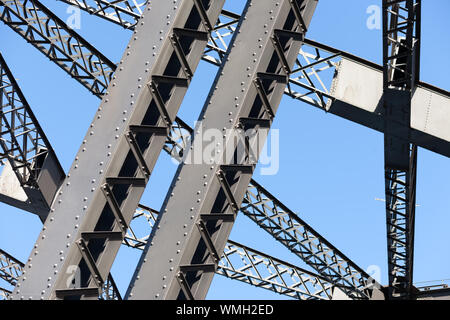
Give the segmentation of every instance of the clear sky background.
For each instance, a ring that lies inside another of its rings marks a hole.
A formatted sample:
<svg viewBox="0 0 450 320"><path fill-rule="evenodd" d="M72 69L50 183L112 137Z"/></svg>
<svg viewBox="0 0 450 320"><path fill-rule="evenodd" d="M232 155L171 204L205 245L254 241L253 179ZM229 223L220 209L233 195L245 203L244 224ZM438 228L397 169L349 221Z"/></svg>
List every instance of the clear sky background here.
<svg viewBox="0 0 450 320"><path fill-rule="evenodd" d="M383 135L285 96L272 126L280 131L280 169L276 175L259 177L259 169L254 178L362 268L377 265L381 271L381 284L387 284L385 204L374 198L384 199ZM0 23L0 49L67 173L70 166L99 104L99 100L4 24ZM414 277L415 282L450 278L449 228L450 222L450 162L447 158L419 148L418 166ZM307 37L377 63L382 64L382 30L369 30L365 24L370 15L365 12L370 5L381 5L381 0L320 0L309 30ZM422 0L422 23L421 80L449 91L450 83L448 79L450 68L449 56L450 4L449 0ZM0 247L25 262L43 225L36 216L0 203ZM83 13L79 33L114 62L119 60L132 33L121 27ZM303 267L304 263L243 215L238 217L230 238L241 243ZM218 68L201 62L178 115L192 126L199 114ZM284 299L285 297L216 275L208 295L208 299ZM141 203L159 210L177 167L162 153ZM127 287L140 254L137 250L122 248L111 271L123 295ZM40 0L64 20L68 19L67 5L53 0ZM227 0L226 8L239 12L243 7L245 0Z"/></svg>

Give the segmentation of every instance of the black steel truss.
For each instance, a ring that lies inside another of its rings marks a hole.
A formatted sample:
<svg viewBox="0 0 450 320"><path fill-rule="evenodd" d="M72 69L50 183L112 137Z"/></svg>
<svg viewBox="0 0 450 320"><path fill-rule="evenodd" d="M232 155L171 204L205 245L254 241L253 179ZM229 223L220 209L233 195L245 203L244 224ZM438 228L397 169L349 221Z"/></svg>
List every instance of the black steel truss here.
<svg viewBox="0 0 450 320"><path fill-rule="evenodd" d="M383 54L384 106L386 111L385 128L385 168L387 241L389 284L389 295L393 298L411 298L413 291L414 222L415 218L416 194L417 146L389 134L401 123L409 128L411 119L411 103L413 90L419 80L420 60L420 23L421 1L417 0L391 1L383 0Z"/></svg>
<svg viewBox="0 0 450 320"><path fill-rule="evenodd" d="M104 94L115 69L115 64L109 60L92 46L41 3L36 0L0 0L0 19L7 25L29 42L32 45L88 89L95 95L100 96Z"/></svg>

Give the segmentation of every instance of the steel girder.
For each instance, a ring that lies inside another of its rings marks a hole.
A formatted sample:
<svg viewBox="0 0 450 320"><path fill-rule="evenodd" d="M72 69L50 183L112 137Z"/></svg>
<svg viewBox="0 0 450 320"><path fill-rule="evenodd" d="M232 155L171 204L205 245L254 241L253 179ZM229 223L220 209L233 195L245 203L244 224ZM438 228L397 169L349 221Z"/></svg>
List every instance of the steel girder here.
<svg viewBox="0 0 450 320"><path fill-rule="evenodd" d="M13 162L15 172L21 187L26 193L31 195L26 203L20 203L4 194L1 195L2 201L38 214L43 223L50 209L49 205L53 199L56 192L65 176L64 172L50 144L16 82L1 54L0 55L0 75L1 83L0 87L2 91L0 95L6 101L2 101L2 124L6 127L3 131L0 143L4 151L4 157ZM23 270L24 264L0 249L0 278L15 286ZM110 274L100 298L105 299L120 298L120 295ZM1 178L1 184L9 184L7 190L11 190L11 181L5 179L12 165L5 168ZM12 292L2 289L5 298ZM8 144L16 146L7 149ZM29 193L31 188L34 193ZM21 151L26 149L26 153ZM19 189L13 191L17 193ZM37 204L37 199L41 200Z"/></svg>
<svg viewBox="0 0 450 320"><path fill-rule="evenodd" d="M303 300L328 300L332 298L333 285L325 279L308 271L245 246L233 241L229 240L225 246L225 250L217 269L216 273L225 277L243 282L261 288L293 298ZM123 245L143 250L147 242L147 237L138 237L132 230L131 226L134 220L145 219L145 225L148 229L147 234L151 232L157 218L158 212L150 208L140 205L135 213L128 232L123 241ZM23 272L24 264L0 249L0 277L14 286ZM120 300L121 296L111 276L109 276L99 297L104 300ZM3 299L7 299L11 292L5 288L0 288Z"/></svg>
<svg viewBox="0 0 450 320"><path fill-rule="evenodd" d="M311 227L274 196L252 178L247 188L240 210L253 221L317 271L322 276L338 286L346 293L355 298L372 298L373 290L382 287L355 263L335 247L326 239ZM189 135L193 131L188 125L179 123L177 130L171 137L174 143L166 143L164 150L178 160L186 151L190 143L188 139ZM129 236L132 246L140 247L144 245L149 235L138 238ZM147 209L147 212L136 211L137 216L143 215L152 221L155 215L154 209ZM145 205L140 208L145 210Z"/></svg>
<svg viewBox="0 0 450 320"><path fill-rule="evenodd" d="M420 62L420 23L421 1L417 0L391 1L383 0L383 81L384 95L383 100L386 113L385 122L385 171L387 239L389 286L389 297L394 298L411 298L413 293L414 224L415 217L416 197L417 146L404 139L400 139L389 133L401 130L398 124L408 127L411 122L411 102L414 88L419 78Z"/></svg>
<svg viewBox="0 0 450 320"><path fill-rule="evenodd" d="M374 96L375 101L361 103L360 99L350 98L344 94L340 94L336 84L344 82L339 80L338 76L348 69L354 71L352 66L357 65L364 66L364 75L373 73L382 72L383 67L337 49L316 42L305 38L305 44L301 50L295 66L290 74L289 85L285 92L289 96L317 107L325 111L381 132L385 131L385 118L383 108L378 108L377 103L382 94L382 87L379 94ZM415 95L417 101L413 100L417 115L414 127L406 126L400 133L396 132L391 133L402 138L407 137L413 143L446 156L450 156L450 132L444 132L450 125L445 125L445 121L450 122L447 116L441 112L436 112L450 104L450 93L419 81ZM203 60L219 65L228 46L228 40L233 33L240 15L223 10L214 28L212 40L210 40L203 56ZM166 147L174 149L172 155L177 156L176 152L181 150L179 143L185 143L180 135L191 136L184 130L178 130L184 127L182 119L176 118L170 135L178 139L168 139ZM331 85L322 79L321 74L331 72L338 75ZM77 34L78 40L82 47L87 48L93 47L84 39ZM431 130L433 123L444 121L444 124ZM104 18L101 10L92 13L98 16ZM430 119L424 125L421 120L425 116ZM424 109L423 105L432 103L432 108ZM370 92L363 91L362 96L370 96ZM106 6L109 1L102 0ZM86 9L85 4L80 7ZM351 68L345 67L349 64ZM72 75L69 70L65 69Z"/></svg>
<svg viewBox="0 0 450 320"><path fill-rule="evenodd" d="M28 277L13 294L13 298L65 298L96 297L108 274L133 213L137 205L190 81L204 51L209 35L208 31L209 20L216 21L224 1L207 1L195 2L184 0L176 6L167 2L157 2L147 6L120 64L71 169L52 206L52 211L36 244L39 249L39 256L32 253L33 265L27 266ZM74 266L81 271L81 286L66 288ZM147 25L156 26L160 33L146 33ZM104 153L98 152L99 148L105 149Z"/></svg>
<svg viewBox="0 0 450 320"><path fill-rule="evenodd" d="M269 128L282 96L290 69L294 62L318 1L283 1L279 3L249 1L240 22L240 30L232 40L233 50L229 51L220 69L199 119L193 138L194 144L180 166L174 179L162 208L163 215L158 220L159 229L152 232L151 241L144 250L127 293L127 299L204 299L224 248L259 154L259 150L251 154L240 154L239 149L240 142L235 143L237 128L255 130L255 136L263 135L264 128ZM220 140L211 158L196 162L199 156L197 148L202 148L202 132L222 127ZM253 150L254 141L245 140L245 150ZM193 164L187 164L186 159L193 159ZM247 70L243 75L237 70ZM261 137L262 144L266 137Z"/></svg>
<svg viewBox="0 0 450 320"><path fill-rule="evenodd" d="M0 53L0 104L1 108L0 117L0 144L2 152L0 161L8 161L8 165L4 167L0 180L0 200L4 202L35 213L44 221L48 213L50 204L64 176L64 172L50 144L7 65Z"/></svg>
<svg viewBox="0 0 450 320"><path fill-rule="evenodd" d="M137 22L142 12L142 8L148 1L140 0L139 2L127 0L112 1L100 0L58 0L77 7L91 14L106 20L117 24L127 29L134 30ZM223 57L227 49L227 41L223 38L230 37L233 33L236 25L240 18L238 14L233 13L223 9L216 24L212 28L212 32L211 37L204 55L202 59L219 66Z"/></svg>

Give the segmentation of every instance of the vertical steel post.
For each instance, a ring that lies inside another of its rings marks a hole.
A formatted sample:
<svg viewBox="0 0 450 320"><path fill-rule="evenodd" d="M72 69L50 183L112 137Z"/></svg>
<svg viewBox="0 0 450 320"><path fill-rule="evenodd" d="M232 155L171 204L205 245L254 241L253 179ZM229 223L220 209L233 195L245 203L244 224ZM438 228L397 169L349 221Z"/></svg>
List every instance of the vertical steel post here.
<svg viewBox="0 0 450 320"><path fill-rule="evenodd" d="M414 227L416 199L416 182L417 146L397 137L402 136L407 138L411 120L411 101L414 88L419 79L420 22L421 0L390 1L383 0L383 34L384 92L383 99L385 115L385 172L386 210L389 287L388 294L390 298L410 298L412 295L414 239Z"/></svg>

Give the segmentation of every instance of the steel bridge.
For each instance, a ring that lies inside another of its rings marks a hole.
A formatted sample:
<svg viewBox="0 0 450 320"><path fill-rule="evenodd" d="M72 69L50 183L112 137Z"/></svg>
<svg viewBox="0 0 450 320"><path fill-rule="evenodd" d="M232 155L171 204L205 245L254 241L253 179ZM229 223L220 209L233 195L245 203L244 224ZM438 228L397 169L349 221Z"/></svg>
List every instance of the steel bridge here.
<svg viewBox="0 0 450 320"><path fill-rule="evenodd" d="M416 198L417 154L420 147L450 158L450 92L420 81L421 0L382 0L383 63L379 65L333 47L308 39L308 30L319 0L247 0L242 13L224 10L225 0L114 0L60 0L61 5L69 5L128 30L131 38L118 64L113 62L38 0L0 0L0 20L67 74L99 99L99 106L68 173L64 171L55 152L6 62L0 54L1 154L3 169L0 178L0 201L37 215L44 225L27 261L22 262L0 249L0 277L9 287L0 287L1 299L204 299L215 274L299 300L366 299L444 299L450 295L446 283L419 287L413 283L414 241ZM252 177L260 154L258 144L264 144L283 95L384 134L384 160L386 235L389 282L383 286ZM244 215L306 264L306 269L229 239L237 215ZM217 68L217 74L195 127L190 126L177 114L198 67L199 63L209 63ZM180 163L160 211L139 203L162 150ZM110 271L121 245L140 250L141 256L126 293L121 295ZM219 156L195 164L187 160L197 158L203 131L219 129L222 141L213 152ZM333 75L329 85L320 77L327 73ZM0 42L0 50L8 50L8 43ZM146 230L145 236L140 236L137 228Z"/></svg>

